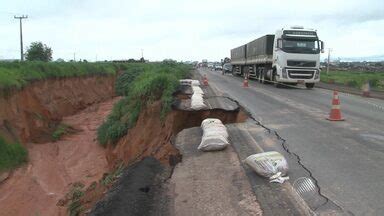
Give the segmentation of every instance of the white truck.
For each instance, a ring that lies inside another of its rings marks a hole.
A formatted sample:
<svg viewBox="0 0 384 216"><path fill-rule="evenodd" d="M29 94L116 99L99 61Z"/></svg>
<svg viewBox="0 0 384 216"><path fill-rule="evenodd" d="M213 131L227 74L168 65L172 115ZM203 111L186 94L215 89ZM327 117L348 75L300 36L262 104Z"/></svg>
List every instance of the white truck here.
<svg viewBox="0 0 384 216"><path fill-rule="evenodd" d="M307 88L313 88L315 84L320 81L320 54L324 49L324 43L318 38L317 31L313 29L308 29L298 26L287 28L283 28L276 31L275 35L266 35L239 47L232 49L231 54L232 74L246 76L250 78L258 79L262 83L274 83L277 88L283 83L297 84L301 83L305 84Z"/></svg>

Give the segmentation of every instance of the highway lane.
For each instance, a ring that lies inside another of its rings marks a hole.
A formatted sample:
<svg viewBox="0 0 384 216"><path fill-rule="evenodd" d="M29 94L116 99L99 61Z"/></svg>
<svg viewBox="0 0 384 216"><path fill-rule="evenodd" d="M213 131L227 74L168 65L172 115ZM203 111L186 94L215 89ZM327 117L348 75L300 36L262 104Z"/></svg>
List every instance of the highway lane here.
<svg viewBox="0 0 384 216"><path fill-rule="evenodd" d="M331 107L332 91L316 88L311 90L303 89L278 89L271 85L263 85L251 80L249 88L242 88L242 78L229 75L223 75L219 72L203 70L199 73L207 75L210 86L220 92L237 100L259 121L266 127L276 130L282 138L286 140L289 150L299 155L304 166L309 169L318 182L322 193L345 210L356 215L384 215L384 174L383 170L384 164L384 102L380 100L364 98L357 96L340 93L341 106L343 115L347 121L341 122L332 122L325 120Z"/></svg>

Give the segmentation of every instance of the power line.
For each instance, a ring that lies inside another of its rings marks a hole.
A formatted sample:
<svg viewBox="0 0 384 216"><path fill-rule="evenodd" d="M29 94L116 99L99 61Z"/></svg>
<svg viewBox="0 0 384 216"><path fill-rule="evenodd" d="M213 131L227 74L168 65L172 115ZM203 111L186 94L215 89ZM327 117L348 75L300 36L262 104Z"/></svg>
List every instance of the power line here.
<svg viewBox="0 0 384 216"><path fill-rule="evenodd" d="M21 61L24 61L23 48L23 44L22 29L22 19L27 19L28 17L27 15L23 15L21 16L14 16L15 19L19 19L20 25L20 45Z"/></svg>

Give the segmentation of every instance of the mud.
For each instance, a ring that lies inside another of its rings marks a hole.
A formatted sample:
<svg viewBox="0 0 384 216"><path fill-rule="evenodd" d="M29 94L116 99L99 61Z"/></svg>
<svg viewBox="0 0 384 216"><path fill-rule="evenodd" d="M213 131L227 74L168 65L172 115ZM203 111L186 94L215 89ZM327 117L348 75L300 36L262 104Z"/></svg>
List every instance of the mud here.
<svg viewBox="0 0 384 216"><path fill-rule="evenodd" d="M37 144L27 143L29 154L29 163L23 167L15 170L7 180L0 185L0 216L19 215L67 215L67 211L66 207L57 206L58 201L64 197L75 182L79 182L83 184L87 187L94 182L99 180L108 169L108 165L105 156L105 150L97 143L96 134L97 129L113 107L113 105L118 99L116 98L102 103L93 105L75 115L63 118L63 123L71 126L80 132L65 136L60 141L41 144Z"/></svg>

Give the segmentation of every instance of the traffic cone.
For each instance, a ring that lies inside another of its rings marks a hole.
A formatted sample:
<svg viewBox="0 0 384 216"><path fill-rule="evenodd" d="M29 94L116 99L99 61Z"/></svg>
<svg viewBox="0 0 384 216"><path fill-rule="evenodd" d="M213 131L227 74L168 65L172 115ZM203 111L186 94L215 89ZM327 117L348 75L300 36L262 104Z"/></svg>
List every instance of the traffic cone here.
<svg viewBox="0 0 384 216"><path fill-rule="evenodd" d="M370 97L370 85L369 80L367 83L362 86L362 96L366 97Z"/></svg>
<svg viewBox="0 0 384 216"><path fill-rule="evenodd" d="M206 76L207 75L204 75L203 80L203 84L206 86L208 86L208 80Z"/></svg>
<svg viewBox="0 0 384 216"><path fill-rule="evenodd" d="M329 117L327 119L331 121L342 121L344 120L341 115L340 104L339 96L337 91L334 91L333 96L332 104L332 108L330 112Z"/></svg>
<svg viewBox="0 0 384 216"><path fill-rule="evenodd" d="M247 88L248 86L249 88L247 76L245 76L245 78L243 82L243 87Z"/></svg>

